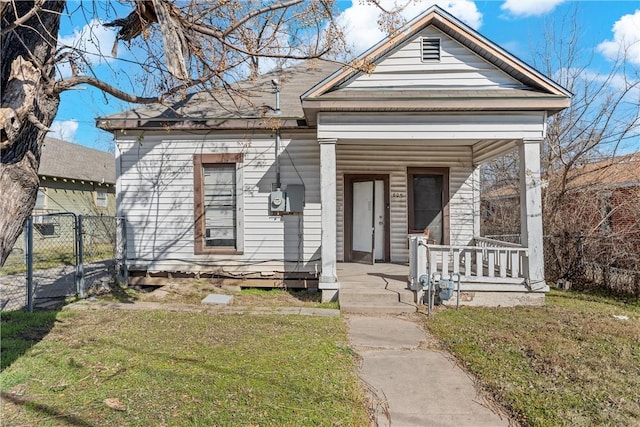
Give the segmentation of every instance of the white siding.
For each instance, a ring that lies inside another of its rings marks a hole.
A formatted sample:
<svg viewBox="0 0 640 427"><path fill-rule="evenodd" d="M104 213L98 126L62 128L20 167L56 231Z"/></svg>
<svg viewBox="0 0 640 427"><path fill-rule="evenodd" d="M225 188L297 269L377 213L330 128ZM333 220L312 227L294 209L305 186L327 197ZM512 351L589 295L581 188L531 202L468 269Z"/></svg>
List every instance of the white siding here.
<svg viewBox="0 0 640 427"><path fill-rule="evenodd" d="M434 27L428 27L423 30L412 40L387 56L378 63L371 74L362 74L347 83L341 87L364 89L368 88L389 89L497 89L520 88L527 87L521 83ZM422 37L436 37L441 39L441 58L439 62L422 62L420 41Z"/></svg>
<svg viewBox="0 0 640 427"><path fill-rule="evenodd" d="M120 137L117 142L119 147L119 212L127 217L127 231L128 257L132 266L153 271L184 271L213 270L233 273L270 272L317 272L320 243L319 147L314 137L304 136L288 137L283 134L280 158L282 184L305 184L305 201L304 216L269 217L268 202L271 185L275 181L274 154L274 138L270 135L227 135L205 136L191 135L177 136L158 133L154 135L147 134L139 141L133 136ZM194 230L193 155L203 153L244 153L242 193L244 210L244 254L232 255L194 255Z"/></svg>
<svg viewBox="0 0 640 427"><path fill-rule="evenodd" d="M539 138L544 137L545 126L544 122L545 116L544 112L533 111L529 112L471 113L447 114L391 114L357 113L318 113L318 137L322 138L387 140L449 140L469 143L485 139L495 140Z"/></svg>
<svg viewBox="0 0 640 427"><path fill-rule="evenodd" d="M389 174L391 237L390 245L392 262L408 262L407 219L407 167L449 167L450 207L450 242L455 245L467 245L473 237L474 218L473 213L473 172L471 146L451 146L443 145L437 146L403 145L399 143L390 143L384 146L364 143L342 144L338 141L337 148L337 251L339 260L344 260L344 174Z"/></svg>

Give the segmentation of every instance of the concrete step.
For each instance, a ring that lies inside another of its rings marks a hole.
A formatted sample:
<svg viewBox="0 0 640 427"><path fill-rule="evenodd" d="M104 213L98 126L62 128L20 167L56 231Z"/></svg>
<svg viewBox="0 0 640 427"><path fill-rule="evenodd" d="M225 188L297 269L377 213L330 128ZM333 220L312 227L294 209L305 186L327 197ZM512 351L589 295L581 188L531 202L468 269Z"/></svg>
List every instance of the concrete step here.
<svg viewBox="0 0 640 427"><path fill-rule="evenodd" d="M398 293L390 291L374 289L370 290L360 289L355 290L353 289L340 289L339 294L339 299L341 303L357 303L361 302L385 304L396 303L400 301Z"/></svg>
<svg viewBox="0 0 640 427"><path fill-rule="evenodd" d="M412 291L405 289L357 288L346 287L340 289L339 296L340 309L344 313L379 314L398 314L415 312L414 295Z"/></svg>
<svg viewBox="0 0 640 427"><path fill-rule="evenodd" d="M398 314L413 313L417 311L416 305L411 305L399 303L391 304L372 304L368 303L350 304L344 304L340 303L340 310L342 313L357 314Z"/></svg>

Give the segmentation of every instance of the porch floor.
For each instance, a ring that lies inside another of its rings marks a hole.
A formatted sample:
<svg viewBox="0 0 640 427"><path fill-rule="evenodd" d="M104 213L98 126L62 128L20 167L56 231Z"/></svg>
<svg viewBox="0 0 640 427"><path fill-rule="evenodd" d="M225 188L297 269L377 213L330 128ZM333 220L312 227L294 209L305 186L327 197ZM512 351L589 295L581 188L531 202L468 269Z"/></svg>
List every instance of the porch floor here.
<svg viewBox="0 0 640 427"><path fill-rule="evenodd" d="M338 263L337 267L338 279L340 283L339 299L341 311L345 313L370 313L391 314L412 313L417 311L417 307L414 301L414 293L408 289L408 277L409 267L405 264L379 263L372 265L353 263Z"/></svg>

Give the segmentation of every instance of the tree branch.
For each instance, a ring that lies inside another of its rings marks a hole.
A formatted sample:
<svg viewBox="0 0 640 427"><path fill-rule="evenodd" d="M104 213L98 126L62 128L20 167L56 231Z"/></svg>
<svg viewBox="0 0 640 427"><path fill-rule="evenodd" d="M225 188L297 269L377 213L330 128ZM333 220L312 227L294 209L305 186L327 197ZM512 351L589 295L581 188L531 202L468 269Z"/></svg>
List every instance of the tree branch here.
<svg viewBox="0 0 640 427"><path fill-rule="evenodd" d="M241 19L235 23L229 26L221 35L223 37L227 36L238 28L243 24L249 20L255 17L270 11L274 11L280 9L285 9L300 3L303 1L301 0L292 0L285 3L280 3L267 6L261 9L256 10L246 15Z"/></svg>
<svg viewBox="0 0 640 427"><path fill-rule="evenodd" d="M75 86L82 84L87 84L95 87L117 98L128 102L146 104L157 102L161 101L161 97L142 97L127 93L105 82L93 77L85 76L76 76L57 81L52 88L52 92L58 94Z"/></svg>
<svg viewBox="0 0 640 427"><path fill-rule="evenodd" d="M35 0L35 6L29 11L21 17L16 19L14 22L8 25L0 30L0 36L3 36L18 27L25 23L32 17L38 13L41 10L45 0Z"/></svg>

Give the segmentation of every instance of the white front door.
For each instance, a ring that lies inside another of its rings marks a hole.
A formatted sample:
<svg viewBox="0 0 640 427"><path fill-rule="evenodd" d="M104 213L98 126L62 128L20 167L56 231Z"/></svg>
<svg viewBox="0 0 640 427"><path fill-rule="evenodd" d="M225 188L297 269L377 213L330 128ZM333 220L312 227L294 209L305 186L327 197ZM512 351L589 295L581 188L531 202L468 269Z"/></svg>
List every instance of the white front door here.
<svg viewBox="0 0 640 427"><path fill-rule="evenodd" d="M385 227L384 220L385 216L384 201L384 180L353 181L352 238L352 249L353 253L352 257L354 261L373 263L376 260L380 260L384 259L384 233Z"/></svg>

